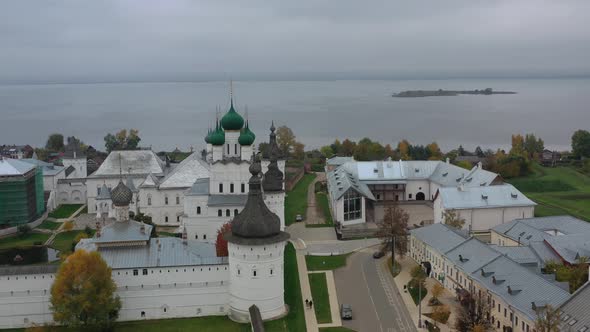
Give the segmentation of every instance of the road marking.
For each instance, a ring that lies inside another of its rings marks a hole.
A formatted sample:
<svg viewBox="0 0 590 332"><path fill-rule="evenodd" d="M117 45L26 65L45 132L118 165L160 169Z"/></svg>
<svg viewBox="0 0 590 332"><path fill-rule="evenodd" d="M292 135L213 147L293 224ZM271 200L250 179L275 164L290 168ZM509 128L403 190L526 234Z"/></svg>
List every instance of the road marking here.
<svg viewBox="0 0 590 332"><path fill-rule="evenodd" d="M379 322L380 330L383 332L383 328L382 325L381 320L378 313L377 308L374 301L370 290L368 284L364 270L364 268L362 268L362 262L361 265L361 270L364 281L367 288L368 294L373 305L374 310L376 315Z"/></svg>

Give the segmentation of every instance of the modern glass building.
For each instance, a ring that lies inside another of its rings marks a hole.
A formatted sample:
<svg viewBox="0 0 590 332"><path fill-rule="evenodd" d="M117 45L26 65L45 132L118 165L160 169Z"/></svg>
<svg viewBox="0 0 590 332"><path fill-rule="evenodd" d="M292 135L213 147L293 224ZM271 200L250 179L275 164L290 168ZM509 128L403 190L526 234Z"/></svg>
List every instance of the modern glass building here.
<svg viewBox="0 0 590 332"><path fill-rule="evenodd" d="M40 217L45 211L43 179L42 169L31 164L14 159L4 158L0 158L0 228L5 228L28 223L33 221Z"/></svg>

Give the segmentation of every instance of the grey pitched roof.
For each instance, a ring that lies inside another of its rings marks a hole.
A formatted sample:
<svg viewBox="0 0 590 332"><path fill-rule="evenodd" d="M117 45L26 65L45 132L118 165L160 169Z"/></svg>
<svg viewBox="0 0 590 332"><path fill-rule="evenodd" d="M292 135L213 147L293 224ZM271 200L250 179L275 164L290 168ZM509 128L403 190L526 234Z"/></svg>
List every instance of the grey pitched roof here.
<svg viewBox="0 0 590 332"><path fill-rule="evenodd" d="M121 222L115 222L102 228L100 233L100 237L94 237L93 242L102 244L109 243L139 241L147 241L150 237L152 226L153 225L143 224L145 228L144 232L141 232L142 223L132 220Z"/></svg>
<svg viewBox="0 0 590 332"><path fill-rule="evenodd" d="M562 305L559 309L562 313L561 316L562 322L561 326L563 331L580 331L583 327L587 327L587 330L590 330L590 282L588 282L580 288L565 302Z"/></svg>
<svg viewBox="0 0 590 332"><path fill-rule="evenodd" d="M110 267L114 269L137 268L171 267L204 265L223 264L227 264L227 257L216 257L215 245L192 240L187 241L187 244L183 244L182 239L173 237L166 237L162 238L151 238L148 245L125 247L102 247L97 250Z"/></svg>
<svg viewBox="0 0 590 332"><path fill-rule="evenodd" d="M209 165L200 157L200 153L195 152L186 158L171 171L165 178L160 181L159 187L160 189L183 188L188 188L192 186L197 179L209 177Z"/></svg>
<svg viewBox="0 0 590 332"><path fill-rule="evenodd" d="M165 163L151 150L122 150L120 151L112 151L100 166L99 169L90 176L94 178L119 176L121 171L129 173L131 175L146 175L150 173L160 176L164 176L167 171Z"/></svg>
<svg viewBox="0 0 590 332"><path fill-rule="evenodd" d="M65 169L65 173L66 177L68 176L76 170L71 164L70 166L69 166Z"/></svg>
<svg viewBox="0 0 590 332"><path fill-rule="evenodd" d="M208 199L208 206L245 206L248 196L249 195L231 195L210 195Z"/></svg>
<svg viewBox="0 0 590 332"><path fill-rule="evenodd" d="M501 297L505 302L528 316L530 320L535 320L536 314L532 307L532 303L543 304L549 304L555 308L559 307L563 303L570 297L569 293L555 284L539 275L521 266L517 263L505 256L499 256L472 273L471 276L486 287L487 289ZM497 279L494 284L494 277Z"/></svg>
<svg viewBox="0 0 590 332"><path fill-rule="evenodd" d="M187 191L186 195L190 196L194 196L207 195L209 194L210 179L208 178L202 178L196 180L191 188Z"/></svg>
<svg viewBox="0 0 590 332"><path fill-rule="evenodd" d="M99 191L99 193L97 197L95 198L98 200L110 200L111 198L111 196L110 191L106 185L107 184L103 184Z"/></svg>
<svg viewBox="0 0 590 332"><path fill-rule="evenodd" d="M460 209L487 208L517 206L534 206L537 204L529 199L517 189L513 186L509 184L502 185L471 187L464 187L463 189L455 187L444 187L439 189L440 196L445 209Z"/></svg>
<svg viewBox="0 0 590 332"><path fill-rule="evenodd" d="M326 160L326 164L332 166L339 166L344 164L345 163L350 161L354 161L354 158L352 157L345 157L339 156L335 156Z"/></svg>
<svg viewBox="0 0 590 332"><path fill-rule="evenodd" d="M445 225L440 223L436 223L431 225L410 230L410 233L425 243L439 251L442 254L464 242L469 237L460 232L456 231Z"/></svg>
<svg viewBox="0 0 590 332"><path fill-rule="evenodd" d="M590 256L590 225L586 222L570 216L551 216L549 217L518 219L495 227L491 230L524 244L532 244L533 249L542 257L546 260L551 259L560 258L570 263L575 263L579 256Z"/></svg>
<svg viewBox="0 0 590 332"><path fill-rule="evenodd" d="M541 259L531 247L527 246L505 246L489 245L494 249L509 257L511 259L520 264L525 264L529 265L532 264L536 265L540 267L544 263Z"/></svg>
<svg viewBox="0 0 590 332"><path fill-rule="evenodd" d="M6 158L0 157L0 176L10 176L23 175L34 169L36 166L30 163L21 161L16 159Z"/></svg>
<svg viewBox="0 0 590 332"><path fill-rule="evenodd" d="M30 274L43 274L56 273L60 266L59 264L44 264L42 265L32 265L14 266L10 266L0 267L0 275L3 276L17 275Z"/></svg>
<svg viewBox="0 0 590 332"><path fill-rule="evenodd" d="M133 181L132 177L127 177L126 181L126 185L131 191L135 193L139 191L138 190L134 184Z"/></svg>
<svg viewBox="0 0 590 332"><path fill-rule="evenodd" d="M455 265L466 273L469 274L487 264L502 254L475 238L471 238L452 249L446 252L445 256L450 260L453 261Z"/></svg>
<svg viewBox="0 0 590 332"><path fill-rule="evenodd" d="M330 196L337 200L350 189L354 190L368 199L375 200L374 196L366 184L359 180L358 179L355 163L347 163L342 166L328 173L327 176L328 188L330 192Z"/></svg>
<svg viewBox="0 0 590 332"><path fill-rule="evenodd" d="M535 242L530 242L528 245L543 262L552 261L558 262L560 259L552 249L548 246L546 244L544 241L537 241Z"/></svg>
<svg viewBox="0 0 590 332"><path fill-rule="evenodd" d="M146 177L144 181L140 184L140 188L148 188L157 187L157 186L159 182L158 180L153 173L149 173Z"/></svg>
<svg viewBox="0 0 590 332"><path fill-rule="evenodd" d="M37 166L38 167L42 167L42 171L44 176L54 176L58 174L63 171L64 171L64 167L63 166L59 166L33 158L27 158L25 159L20 159L21 161L29 163Z"/></svg>

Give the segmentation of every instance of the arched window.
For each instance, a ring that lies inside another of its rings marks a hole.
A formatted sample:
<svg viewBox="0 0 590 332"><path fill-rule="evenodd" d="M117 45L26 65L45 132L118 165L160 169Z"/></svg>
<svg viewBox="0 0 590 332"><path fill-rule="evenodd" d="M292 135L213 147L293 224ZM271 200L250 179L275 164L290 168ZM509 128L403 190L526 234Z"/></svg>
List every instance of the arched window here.
<svg viewBox="0 0 590 332"><path fill-rule="evenodd" d="M198 239L198 234L195 234L195 239Z"/></svg>
<svg viewBox="0 0 590 332"><path fill-rule="evenodd" d="M204 241L205 240L207 239L207 235L205 233L203 236Z"/></svg>
<svg viewBox="0 0 590 332"><path fill-rule="evenodd" d="M245 183L241 183L241 192L244 193L245 193Z"/></svg>
<svg viewBox="0 0 590 332"><path fill-rule="evenodd" d="M152 198L151 194L148 194L147 199L147 205L150 206L152 205Z"/></svg>
<svg viewBox="0 0 590 332"><path fill-rule="evenodd" d="M228 216L229 218L230 214L230 209L226 209L226 216Z"/></svg>
<svg viewBox="0 0 590 332"><path fill-rule="evenodd" d="M231 183L230 186L230 193L234 193L234 183Z"/></svg>
<svg viewBox="0 0 590 332"><path fill-rule="evenodd" d="M231 145L227 144L227 154L231 153L230 152L230 146Z"/></svg>
<svg viewBox="0 0 590 332"><path fill-rule="evenodd" d="M223 193L223 183L219 183L219 193Z"/></svg>
<svg viewBox="0 0 590 332"><path fill-rule="evenodd" d="M238 155L237 154L238 152L237 151L237 144L234 144L234 148L235 146L234 151L235 149L234 154Z"/></svg>
<svg viewBox="0 0 590 332"><path fill-rule="evenodd" d="M221 209L219 209L218 212L218 217L222 217L223 213Z"/></svg>
<svg viewBox="0 0 590 332"><path fill-rule="evenodd" d="M197 208L197 214L200 215L201 213L201 208L199 205Z"/></svg>
<svg viewBox="0 0 590 332"><path fill-rule="evenodd" d="M180 203L180 198L177 194L176 199L176 204L179 205Z"/></svg>
<svg viewBox="0 0 590 332"><path fill-rule="evenodd" d="M177 218L177 222L180 222L180 217L178 214Z"/></svg>
<svg viewBox="0 0 590 332"><path fill-rule="evenodd" d="M234 216L237 216L239 212L238 213L238 209L235 209L234 212Z"/></svg>
<svg viewBox="0 0 590 332"><path fill-rule="evenodd" d="M168 216L166 214L165 219L166 224L169 220Z"/></svg>
<svg viewBox="0 0 590 332"><path fill-rule="evenodd" d="M165 205L168 205L169 203L168 196L165 196Z"/></svg>

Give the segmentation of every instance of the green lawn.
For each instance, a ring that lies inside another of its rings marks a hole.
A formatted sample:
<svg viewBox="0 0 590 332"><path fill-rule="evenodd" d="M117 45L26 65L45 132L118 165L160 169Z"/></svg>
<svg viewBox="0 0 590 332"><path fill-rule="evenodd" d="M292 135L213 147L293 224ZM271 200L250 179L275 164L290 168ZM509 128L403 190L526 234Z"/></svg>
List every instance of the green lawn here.
<svg viewBox="0 0 590 332"><path fill-rule="evenodd" d="M307 195L309 186L316 176L315 174L305 174L301 179L295 186L292 191L287 192L285 200L285 222L287 226L295 222L296 215L300 214L305 217L307 209Z"/></svg>
<svg viewBox="0 0 590 332"><path fill-rule="evenodd" d="M570 167L562 167L548 168L537 165L533 166L534 173L528 176L507 180L531 199L539 204L535 209L535 216L545 216L569 214L584 220L590 221L590 185L590 177L581 173Z"/></svg>
<svg viewBox="0 0 590 332"><path fill-rule="evenodd" d="M0 249L3 249L17 247L25 247L34 245L35 242L45 243L50 236L50 234L38 233L30 233L26 236L22 238L15 235L10 237L0 239Z"/></svg>
<svg viewBox="0 0 590 332"><path fill-rule="evenodd" d="M326 277L325 273L313 273L308 275L311 289L313 305L316 315L317 321L319 324L332 322L330 307L329 296L327 286Z"/></svg>
<svg viewBox="0 0 590 332"><path fill-rule="evenodd" d="M421 292L420 294L420 290L418 287L414 288L412 288L408 287L408 290L415 304L418 305L419 301L419 295L421 295L421 299L423 300L426 296L428 291L426 287L422 287Z"/></svg>
<svg viewBox="0 0 590 332"><path fill-rule="evenodd" d="M316 256L306 255L306 262L308 270L310 271L333 270L346 265L346 261L349 254L343 254L345 255L321 256Z"/></svg>
<svg viewBox="0 0 590 332"><path fill-rule="evenodd" d="M47 216L58 219L61 218L67 218L69 217L83 205L81 204L64 204L59 206Z"/></svg>
<svg viewBox="0 0 590 332"><path fill-rule="evenodd" d="M301 292L296 256L296 252L292 244L290 242L285 249L285 265L284 278L285 302L289 307L289 312L287 316L281 319L267 322L264 324L267 332L289 332L306 331L303 303Z"/></svg>
<svg viewBox="0 0 590 332"><path fill-rule="evenodd" d="M249 332L251 329L249 324L240 324L232 321L225 316L211 316L207 317L180 319L154 320L119 323L114 330L117 332L135 331L150 332L165 332L188 331L211 332L221 331L236 332Z"/></svg>
<svg viewBox="0 0 590 332"><path fill-rule="evenodd" d="M45 220L36 228L41 229L54 230L58 228L63 224L61 223L48 220Z"/></svg>
<svg viewBox="0 0 590 332"><path fill-rule="evenodd" d="M85 233L81 230L74 230L58 233L50 246L57 250L61 252L72 252L72 244L74 240L79 233Z"/></svg>

